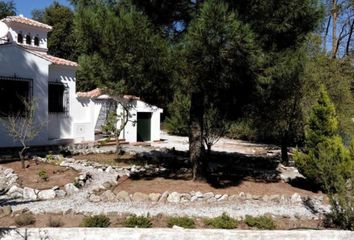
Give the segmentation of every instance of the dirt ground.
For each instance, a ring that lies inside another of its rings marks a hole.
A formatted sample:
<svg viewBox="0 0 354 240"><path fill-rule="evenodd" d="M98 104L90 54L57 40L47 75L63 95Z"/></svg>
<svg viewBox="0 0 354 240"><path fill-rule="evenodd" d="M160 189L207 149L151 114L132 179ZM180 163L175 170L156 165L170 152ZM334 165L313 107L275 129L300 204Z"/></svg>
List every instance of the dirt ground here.
<svg viewBox="0 0 354 240"><path fill-rule="evenodd" d="M131 161L133 158L133 156L128 154L122 155L118 157L117 158L117 154L90 154L86 155L79 155L73 156L74 159L79 160L86 160L96 162L100 164L104 164L112 166L124 167L129 166Z"/></svg>
<svg viewBox="0 0 354 240"><path fill-rule="evenodd" d="M132 193L136 192L149 193L162 193L166 191L172 192L174 191L184 193L194 191L199 191L203 193L212 192L219 194L226 194L230 195L242 192L254 195L274 195L278 194L280 195L284 194L289 196L295 193L305 196L318 195L322 193L316 193L292 186L290 184L281 182L258 182L250 180L244 180L236 185L223 188L216 188L206 182L196 182L188 180L181 180L160 178L156 178L151 180L146 180L142 179L136 180L128 179L121 181L115 189L114 192L125 191Z"/></svg>
<svg viewBox="0 0 354 240"><path fill-rule="evenodd" d="M53 188L51 187L57 186L61 187L68 183L74 182L75 178L79 176L79 173L72 169L58 166L41 162L30 160L32 161L25 161L28 167L24 169L21 166L21 162L17 161L8 163L1 163L0 166L13 169L18 176L19 177L18 181L21 187L29 187L39 189L39 190L44 189ZM38 173L43 170L48 174L48 180L46 181L40 178Z"/></svg>
<svg viewBox="0 0 354 240"><path fill-rule="evenodd" d="M63 223L61 227L80 227L80 223L81 223L85 216L83 215L65 214L67 215L55 214L40 214L35 216L36 222L33 224L25 227L41 228L44 227L49 227L49 223L50 219L55 220L59 220ZM273 220L275 220L278 230L299 229L307 229L311 228L316 229L323 229L321 220L304 220L285 218L277 218ZM150 217L150 221L152 222L152 227L157 228L167 228L168 217L161 215L158 216ZM110 227L116 228L123 227L123 223L127 216L128 215L108 215L111 223ZM8 216L0 218L0 226L5 227L16 226L15 220L15 216ZM195 218L196 228L211 228L204 223L206 219L202 218ZM250 229L245 223L241 221L238 226L238 229Z"/></svg>

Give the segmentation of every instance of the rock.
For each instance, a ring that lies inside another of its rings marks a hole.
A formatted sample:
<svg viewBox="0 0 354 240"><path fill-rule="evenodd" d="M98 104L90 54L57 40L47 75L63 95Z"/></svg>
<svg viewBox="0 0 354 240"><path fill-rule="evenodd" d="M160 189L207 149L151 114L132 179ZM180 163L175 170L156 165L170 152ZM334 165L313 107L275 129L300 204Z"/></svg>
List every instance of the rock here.
<svg viewBox="0 0 354 240"><path fill-rule="evenodd" d="M258 200L262 199L262 196L258 195L253 195L252 198L254 200Z"/></svg>
<svg viewBox="0 0 354 240"><path fill-rule="evenodd" d="M26 199L33 200L37 200L38 198L38 196L39 190L34 189L26 187L23 190L23 198Z"/></svg>
<svg viewBox="0 0 354 240"><path fill-rule="evenodd" d="M204 194L203 196L203 193L202 193L198 191L198 192L195 193L195 196L199 198L203 198Z"/></svg>
<svg viewBox="0 0 354 240"><path fill-rule="evenodd" d="M56 197L56 194L54 190L50 189L48 190L43 190L38 193L38 198L42 200L46 200L53 199Z"/></svg>
<svg viewBox="0 0 354 240"><path fill-rule="evenodd" d="M102 184L103 188L108 189L110 189L112 186L111 182L107 181L108 182L105 182Z"/></svg>
<svg viewBox="0 0 354 240"><path fill-rule="evenodd" d="M146 194L139 192L137 192L133 194L132 199L135 202L144 202L149 201L149 196Z"/></svg>
<svg viewBox="0 0 354 240"><path fill-rule="evenodd" d="M174 203L179 203L181 198L181 194L177 192L172 192L167 198L167 202Z"/></svg>
<svg viewBox="0 0 354 240"><path fill-rule="evenodd" d="M65 197L66 196L66 192L63 190L58 189L60 190L55 190L56 197L61 198Z"/></svg>
<svg viewBox="0 0 354 240"><path fill-rule="evenodd" d="M10 215L12 213L12 209L11 206L3 206L5 207L1 207L0 210L0 216L2 217Z"/></svg>
<svg viewBox="0 0 354 240"><path fill-rule="evenodd" d="M185 228L175 225L173 225L172 229L180 229L181 230Z"/></svg>
<svg viewBox="0 0 354 240"><path fill-rule="evenodd" d="M110 166L108 166L105 171L105 172L110 173L111 173L111 174L115 172L113 168Z"/></svg>
<svg viewBox="0 0 354 240"><path fill-rule="evenodd" d="M240 198L245 198L245 193L244 192L240 192L239 195Z"/></svg>
<svg viewBox="0 0 354 240"><path fill-rule="evenodd" d="M8 168L3 171L3 172L6 177L7 177L12 174L14 174L14 170L9 168Z"/></svg>
<svg viewBox="0 0 354 240"><path fill-rule="evenodd" d="M126 202L130 202L131 200L128 192L124 191L121 191L116 194L116 199L119 201Z"/></svg>
<svg viewBox="0 0 354 240"><path fill-rule="evenodd" d="M225 194L219 198L218 201L223 201L228 199L228 195L226 194Z"/></svg>
<svg viewBox="0 0 354 240"><path fill-rule="evenodd" d="M188 201L188 203L191 199L191 195L187 193L182 193L181 196L181 201L186 202Z"/></svg>
<svg viewBox="0 0 354 240"><path fill-rule="evenodd" d="M114 202L112 201L116 200L116 195L110 190L108 190L104 192L101 196L101 200L105 202Z"/></svg>
<svg viewBox="0 0 354 240"><path fill-rule="evenodd" d="M194 195L194 196L191 197L190 201L193 202L198 200L198 197Z"/></svg>
<svg viewBox="0 0 354 240"><path fill-rule="evenodd" d="M66 184L64 187L65 190L68 195L71 195L76 193L80 190L72 183L68 183L70 184Z"/></svg>
<svg viewBox="0 0 354 240"><path fill-rule="evenodd" d="M92 194L90 195L88 200L91 202L92 202L96 203L101 201L101 200L100 196L94 195L96 194Z"/></svg>
<svg viewBox="0 0 354 240"><path fill-rule="evenodd" d="M290 201L293 203L297 203L302 202L302 199L300 195L301 194L295 193L291 196Z"/></svg>
<svg viewBox="0 0 354 240"><path fill-rule="evenodd" d="M163 203L165 203L166 202L169 195L169 192L165 191L167 192L162 193L162 194L158 202Z"/></svg>
<svg viewBox="0 0 354 240"><path fill-rule="evenodd" d="M7 180L6 176L2 175L0 175L0 192L5 191L6 191L8 187Z"/></svg>
<svg viewBox="0 0 354 240"><path fill-rule="evenodd" d="M233 195L229 196L228 200L231 201L237 201L239 198L239 196L235 194L236 195Z"/></svg>
<svg viewBox="0 0 354 240"><path fill-rule="evenodd" d="M221 198L223 196L220 194L216 194L215 197L217 199Z"/></svg>
<svg viewBox="0 0 354 240"><path fill-rule="evenodd" d="M60 187L58 186L53 186L55 187L50 188L55 191L60 189Z"/></svg>
<svg viewBox="0 0 354 240"><path fill-rule="evenodd" d="M207 199L207 202L211 203L209 202L215 202L218 200L214 197L210 197L212 198Z"/></svg>
<svg viewBox="0 0 354 240"><path fill-rule="evenodd" d="M7 193L10 196L14 198L22 198L23 196L23 189L18 187L14 185L14 186L11 187Z"/></svg>
<svg viewBox="0 0 354 240"><path fill-rule="evenodd" d="M278 195L271 195L270 197L269 195L269 200L276 202L278 202L279 204L280 200L280 196Z"/></svg>
<svg viewBox="0 0 354 240"><path fill-rule="evenodd" d="M206 199L208 199L214 197L214 193L212 192L207 192L209 193L206 193L202 196Z"/></svg>
<svg viewBox="0 0 354 240"><path fill-rule="evenodd" d="M158 202L158 201L161 196L161 194L159 193L150 193L149 196L150 201L154 202Z"/></svg>

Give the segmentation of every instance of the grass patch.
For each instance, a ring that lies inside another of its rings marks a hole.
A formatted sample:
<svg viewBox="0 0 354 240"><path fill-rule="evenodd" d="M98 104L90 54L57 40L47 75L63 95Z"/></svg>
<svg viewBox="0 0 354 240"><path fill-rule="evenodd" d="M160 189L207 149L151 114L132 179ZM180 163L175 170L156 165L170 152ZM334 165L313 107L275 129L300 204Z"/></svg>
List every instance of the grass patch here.
<svg viewBox="0 0 354 240"><path fill-rule="evenodd" d="M247 215L246 215L244 223L245 222L249 227L253 228L269 230L273 230L276 229L276 225L272 217L263 215L265 216L254 217Z"/></svg>
<svg viewBox="0 0 354 240"><path fill-rule="evenodd" d="M123 223L124 227L133 228L137 227L138 228L151 228L152 226L152 224L149 218L144 216L138 216L133 214L133 215L128 216L124 221Z"/></svg>
<svg viewBox="0 0 354 240"><path fill-rule="evenodd" d="M232 229L237 228L238 224L238 221L232 218L225 213L224 212L221 216L206 220L205 219L205 224L212 227L222 229Z"/></svg>
<svg viewBox="0 0 354 240"><path fill-rule="evenodd" d="M110 219L106 216L102 214L98 215L97 215L86 217L85 217L80 225L82 227L90 227L105 228L109 227L111 223L110 224Z"/></svg>
<svg viewBox="0 0 354 240"><path fill-rule="evenodd" d="M35 223L36 221L36 220L33 214L29 212L25 212L27 213L23 213L15 217L15 221L16 225L20 227L25 226L31 225Z"/></svg>
<svg viewBox="0 0 354 240"><path fill-rule="evenodd" d="M171 227L175 226L175 225L180 227L187 228L192 229L190 228L195 228L195 224L194 219L187 217L172 217L168 219L167 226L171 228Z"/></svg>

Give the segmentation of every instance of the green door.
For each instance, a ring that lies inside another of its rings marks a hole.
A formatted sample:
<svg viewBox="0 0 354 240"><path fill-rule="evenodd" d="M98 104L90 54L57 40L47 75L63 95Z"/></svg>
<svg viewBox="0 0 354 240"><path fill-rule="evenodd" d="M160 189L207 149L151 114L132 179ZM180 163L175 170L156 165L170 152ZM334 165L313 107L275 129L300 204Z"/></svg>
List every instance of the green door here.
<svg viewBox="0 0 354 240"><path fill-rule="evenodd" d="M138 142L147 141L151 141L151 121L152 113L140 112L138 112L137 117L137 140Z"/></svg>

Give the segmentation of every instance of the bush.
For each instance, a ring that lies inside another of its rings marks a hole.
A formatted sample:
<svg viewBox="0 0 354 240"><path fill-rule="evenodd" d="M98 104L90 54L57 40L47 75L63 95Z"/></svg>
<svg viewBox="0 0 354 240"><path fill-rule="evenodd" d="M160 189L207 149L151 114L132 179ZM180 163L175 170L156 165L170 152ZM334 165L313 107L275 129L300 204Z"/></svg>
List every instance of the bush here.
<svg viewBox="0 0 354 240"><path fill-rule="evenodd" d="M133 215L128 216L123 223L124 226L126 227L133 228L137 227L138 228L149 228L153 225L148 217L141 216L137 216L133 214Z"/></svg>
<svg viewBox="0 0 354 240"><path fill-rule="evenodd" d="M230 123L227 131L226 136L233 139L240 139L244 140L255 141L258 139L257 132L254 127L253 128L249 120L241 120L239 121Z"/></svg>
<svg viewBox="0 0 354 240"><path fill-rule="evenodd" d="M36 220L33 214L29 212L25 212L27 213L22 213L22 214L15 217L15 221L16 225L20 227L25 226L27 226L35 223L36 221Z"/></svg>
<svg viewBox="0 0 354 240"><path fill-rule="evenodd" d="M168 227L172 227L176 225L177 226L185 228L195 228L195 223L193 219L188 217L172 217L168 219Z"/></svg>
<svg viewBox="0 0 354 240"><path fill-rule="evenodd" d="M42 171L41 169L38 173L38 177L39 176L41 180L46 181L48 181L49 177L47 172L46 171L42 169Z"/></svg>
<svg viewBox="0 0 354 240"><path fill-rule="evenodd" d="M246 215L245 222L249 227L254 228L261 229L272 230L276 228L276 225L272 217L266 216L253 217L248 215Z"/></svg>
<svg viewBox="0 0 354 240"><path fill-rule="evenodd" d="M92 227L105 228L110 226L110 219L106 216L102 214L98 215L97 215L86 217L85 217L80 225L82 227Z"/></svg>
<svg viewBox="0 0 354 240"><path fill-rule="evenodd" d="M48 222L47 226L50 227L55 227L55 228L63 226L65 224L61 221L62 220L58 218L54 218L50 217L48 221Z"/></svg>
<svg viewBox="0 0 354 240"><path fill-rule="evenodd" d="M225 213L224 212L221 216L214 218L206 220L205 223L206 225L211 226L215 228L226 229L233 229L237 227L238 225L238 221L232 218Z"/></svg>
<svg viewBox="0 0 354 240"><path fill-rule="evenodd" d="M326 215L325 223L326 227L339 227L342 229L354 231L354 189L353 182L354 176L349 180L344 184L343 184L337 193L333 194L329 194L329 197L332 208L330 213Z"/></svg>

